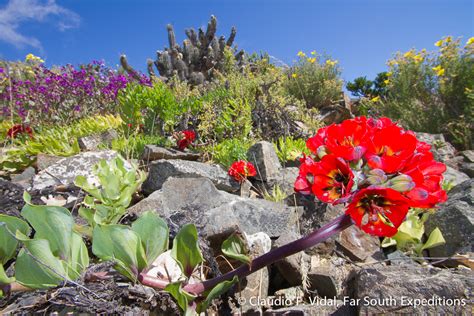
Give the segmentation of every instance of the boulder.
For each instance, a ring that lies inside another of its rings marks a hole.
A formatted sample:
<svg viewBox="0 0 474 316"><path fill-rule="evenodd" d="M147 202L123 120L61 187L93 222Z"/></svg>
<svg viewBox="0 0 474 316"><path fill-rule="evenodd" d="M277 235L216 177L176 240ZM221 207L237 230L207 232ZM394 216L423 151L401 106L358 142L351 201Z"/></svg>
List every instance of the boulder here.
<svg viewBox="0 0 474 316"><path fill-rule="evenodd" d="M474 252L474 179L470 179L454 187L448 194L448 201L437 210L434 214L430 216L428 220L425 224L425 230L428 235L437 227L440 229L447 243L429 250L430 255L434 257L440 257L451 256L457 253Z"/></svg>
<svg viewBox="0 0 474 316"><path fill-rule="evenodd" d="M32 167L27 167L21 174L13 175L10 176L13 183L20 185L25 189L30 187L32 182L32 180L36 173L36 170Z"/></svg>
<svg viewBox="0 0 474 316"><path fill-rule="evenodd" d="M224 169L217 165L201 163L201 162L178 160L162 160L152 162L149 166L149 173L147 178L143 184L142 189L145 194L150 194L161 189L166 180L171 177L178 178L205 178L210 179L217 189L229 192L237 192L240 188L240 184L231 178Z"/></svg>
<svg viewBox="0 0 474 316"><path fill-rule="evenodd" d="M113 140L119 138L117 133L113 128L108 130L101 133L78 138L78 142L79 146L82 151L95 151L99 149L100 145L110 146Z"/></svg>
<svg viewBox="0 0 474 316"><path fill-rule="evenodd" d="M444 163L455 157L456 151L454 147L449 143L444 138L443 134L433 134L417 132L416 136L418 140L428 143L432 146L431 150L433 154L435 159Z"/></svg>
<svg viewBox="0 0 474 316"><path fill-rule="evenodd" d="M459 153L465 158L463 159L467 162L474 163L474 150L466 150Z"/></svg>
<svg viewBox="0 0 474 316"><path fill-rule="evenodd" d="M457 170L449 166L447 166L446 165L447 169L443 175L444 177L444 181L451 184L451 185L455 186L467 180L469 180L469 176L464 173Z"/></svg>
<svg viewBox="0 0 474 316"><path fill-rule="evenodd" d="M130 214L138 214L147 210L156 210L162 217L168 221L171 230L177 230L186 223L194 223L202 236L208 239L213 244L220 244L216 239L221 242L228 233L239 229L248 234L263 232L274 238L279 236L287 230L295 229L297 218L295 213L284 205L264 200L244 198L218 190L212 181L207 178L194 178L169 178L162 186L160 190L155 192L129 209Z"/></svg>
<svg viewBox="0 0 474 316"><path fill-rule="evenodd" d="M2 214L19 217L21 209L24 205L23 196L23 192L24 190L22 186L0 178L0 214Z"/></svg>
<svg viewBox="0 0 474 316"><path fill-rule="evenodd" d="M39 172L47 168L55 163L60 160L64 158L65 157L61 157L47 154L39 153L37 156L36 162L36 166Z"/></svg>
<svg viewBox="0 0 474 316"><path fill-rule="evenodd" d="M200 154L185 150L185 151L153 145L146 145L142 156L142 160L147 161L154 161L162 159L168 160L169 159L178 159L183 160L196 161L200 158Z"/></svg>
<svg viewBox="0 0 474 316"><path fill-rule="evenodd" d="M338 315L342 316L349 315L356 315L356 309L348 304L346 306L342 300L327 299L316 299L313 303L309 302L305 304L299 304L295 306L271 309L267 310L263 313L263 316L309 316L332 315Z"/></svg>
<svg viewBox="0 0 474 316"><path fill-rule="evenodd" d="M108 150L109 151L86 152L59 160L45 169L41 171L33 178L32 189L39 190L52 186L64 185L67 186L72 184L78 175L84 175L90 182L97 184L98 182L96 178L93 174L93 166L103 159L110 160L118 156L117 152Z"/></svg>
<svg viewBox="0 0 474 316"><path fill-rule="evenodd" d="M360 315L389 314L395 313L400 314L445 315L468 315L472 309L471 298L473 282L471 271L453 271L445 269L407 265L385 266L377 265L372 268L367 268L358 272L354 279L354 299L358 300L358 307Z"/></svg>
<svg viewBox="0 0 474 316"><path fill-rule="evenodd" d="M367 260L375 259L381 256L380 246L380 242L379 238L370 235L365 233L356 226L351 226L340 233L336 241L337 246L341 249L344 254L348 256L351 260L363 262Z"/></svg>
<svg viewBox="0 0 474 316"><path fill-rule="evenodd" d="M265 182L274 179L279 176L280 172L282 168L274 147L272 143L265 141L261 141L251 146L247 153L248 160L253 163L257 171L256 179Z"/></svg>
<svg viewBox="0 0 474 316"><path fill-rule="evenodd" d="M333 297L341 298L348 293L347 284L349 277L354 268L347 263L345 259L335 256L333 256L326 258L316 255L311 256L311 263L308 275L309 289L316 292L320 297L335 298Z"/></svg>

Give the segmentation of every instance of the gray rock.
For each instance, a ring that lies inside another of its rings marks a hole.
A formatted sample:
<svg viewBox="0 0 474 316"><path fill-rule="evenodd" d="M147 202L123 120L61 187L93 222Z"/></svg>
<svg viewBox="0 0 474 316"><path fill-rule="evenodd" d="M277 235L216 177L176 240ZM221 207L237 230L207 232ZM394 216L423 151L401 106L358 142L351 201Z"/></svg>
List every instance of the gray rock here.
<svg viewBox="0 0 474 316"><path fill-rule="evenodd" d="M472 178L474 177L474 163L472 162L462 162L459 167L460 171L466 174L467 175Z"/></svg>
<svg viewBox="0 0 474 316"><path fill-rule="evenodd" d="M472 308L471 301L473 280L471 272L453 271L446 269L437 269L433 268L407 265L401 266L383 266L379 265L372 268L363 269L355 276L354 293L354 299L359 299L359 311L360 315L390 314L394 313L401 314L446 315L469 315ZM425 301L425 306L415 306L407 300L433 300L431 304ZM451 301L458 300L457 306L449 306ZM441 303L432 303L435 299L440 299ZM463 299L466 306L460 306Z"/></svg>
<svg viewBox="0 0 474 316"><path fill-rule="evenodd" d="M314 302L315 303L300 304L290 307L285 307L276 309L272 309L268 310L263 313L264 316L309 316L334 315L345 316L356 315L357 313L356 309L348 305L345 305L343 301L339 300L330 299L330 300L325 299L321 299Z"/></svg>
<svg viewBox="0 0 474 316"><path fill-rule="evenodd" d="M275 186L278 186L283 193L287 196L291 195L294 191L294 184L299 173L299 168L295 167L286 167L288 168L283 168L275 178L270 180L269 183L269 187L271 188Z"/></svg>
<svg viewBox="0 0 474 316"><path fill-rule="evenodd" d="M431 150L436 160L446 163L450 160L454 158L456 154L456 150L451 144L447 142L442 134L437 134L421 133L417 132L416 135L418 140L428 143L432 146Z"/></svg>
<svg viewBox="0 0 474 316"><path fill-rule="evenodd" d="M7 215L19 217L21 209L24 205L23 196L23 192L24 190L22 186L0 178L0 214L5 214Z"/></svg>
<svg viewBox="0 0 474 316"><path fill-rule="evenodd" d="M38 170L41 171L47 168L55 163L60 160L64 158L65 157L62 157L46 154L41 153L37 155L36 164Z"/></svg>
<svg viewBox="0 0 474 316"><path fill-rule="evenodd" d="M311 267L308 275L309 287L311 291L316 291L319 296L324 297L333 298L335 297L340 298L348 292L347 287L347 282L351 273L354 269L351 265L347 264L345 259L334 256L328 258L324 258L317 255L311 257Z"/></svg>
<svg viewBox="0 0 474 316"><path fill-rule="evenodd" d="M349 258L356 261L365 261L370 258L380 253L380 242L379 238L369 235L365 233L355 226L351 226L340 233L336 243Z"/></svg>
<svg viewBox="0 0 474 316"><path fill-rule="evenodd" d="M154 161L162 159L178 159L183 160L196 161L200 158L199 154L187 150L183 151L170 148L166 148L154 145L146 145L142 156L142 160L147 161Z"/></svg>
<svg viewBox="0 0 474 316"><path fill-rule="evenodd" d="M78 143L81 150L86 151L94 151L98 150L100 145L104 145L109 146L111 145L112 141L118 138L117 132L113 128L98 134L78 138Z"/></svg>
<svg viewBox="0 0 474 316"><path fill-rule="evenodd" d="M279 160L274 147L272 143L265 141L260 141L252 146L248 151L247 156L249 161L254 164L257 171L257 179L264 182L269 180L274 179L279 176L280 171L282 167Z"/></svg>
<svg viewBox="0 0 474 316"><path fill-rule="evenodd" d="M264 232L274 239L287 230L295 228L297 218L295 214L284 205L263 200L244 198L218 190L211 180L206 178L169 178L162 186L161 190L155 192L129 209L130 214L138 214L147 210L156 210L161 216L169 221L171 228L177 229L186 223L194 223L198 228L202 236L211 239L214 235L222 236L224 231L232 231L240 227L245 233L252 234L259 232Z"/></svg>
<svg viewBox="0 0 474 316"><path fill-rule="evenodd" d="M28 167L20 174L11 176L11 180L12 182L22 186L25 189L30 187L31 185L32 180L36 173L36 170L32 167Z"/></svg>
<svg viewBox="0 0 474 316"><path fill-rule="evenodd" d="M292 286L301 285L307 278L310 267L310 257L304 252L300 252L285 258L275 263L276 268L282 277ZM297 233L293 231L288 231L283 234L277 239L273 242L273 248L277 248L300 238L302 237Z"/></svg>
<svg viewBox="0 0 474 316"><path fill-rule="evenodd" d="M285 304L286 306L290 306L298 304L299 302L303 302L305 297L305 291L299 286L294 286L296 287L287 288L279 290L275 292L275 297L277 298L281 298L285 300Z"/></svg>
<svg viewBox="0 0 474 316"><path fill-rule="evenodd" d="M416 263L409 257L402 252L398 250L397 250L393 252L388 254L386 258L390 260L391 265L416 265L414 264L419 265Z"/></svg>
<svg viewBox="0 0 474 316"><path fill-rule="evenodd" d="M430 256L437 257L451 256L457 253L474 252L474 179L470 179L455 187L448 193L448 201L443 205L441 205L440 209L430 216L428 220L425 224L425 230L428 235L437 227L440 229L446 241L445 245L439 246L429 250Z"/></svg>
<svg viewBox="0 0 474 316"><path fill-rule="evenodd" d="M449 166L447 166L447 170L446 171L443 175L444 177L444 181L451 184L455 186L467 180L469 180L469 176L464 173L457 170Z"/></svg>
<svg viewBox="0 0 474 316"><path fill-rule="evenodd" d="M63 185L72 185L77 175L83 175L92 183L98 184L97 178L93 175L93 166L103 159L110 160L118 156L115 151L98 151L96 152L86 152L73 156L61 159L40 172L33 178L32 189L39 190L52 186Z"/></svg>
<svg viewBox="0 0 474 316"><path fill-rule="evenodd" d="M474 150L466 150L459 153L465 158L463 159L467 162L474 163Z"/></svg>
<svg viewBox="0 0 474 316"><path fill-rule="evenodd" d="M166 180L171 177L178 178L205 178L210 179L217 189L229 192L237 192L240 188L239 183L232 179L220 166L198 162L181 160L159 160L151 163L149 167L149 173L147 178L143 184L142 189L145 194L150 194L155 191L161 189Z"/></svg>

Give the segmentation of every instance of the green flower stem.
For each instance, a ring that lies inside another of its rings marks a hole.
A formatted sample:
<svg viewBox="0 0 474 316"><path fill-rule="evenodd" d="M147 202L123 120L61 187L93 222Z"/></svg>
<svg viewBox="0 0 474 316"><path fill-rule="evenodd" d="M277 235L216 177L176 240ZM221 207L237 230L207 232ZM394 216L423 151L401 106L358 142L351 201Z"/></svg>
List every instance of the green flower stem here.
<svg viewBox="0 0 474 316"><path fill-rule="evenodd" d="M225 281L231 280L236 276L241 279L257 271L262 268L289 256L314 246L324 241L330 237L344 230L353 224L351 217L345 214L333 220L319 229L306 236L275 249L253 260L250 265L243 265L225 274L201 283L192 284L188 284L183 287L183 290L191 294L198 295L206 291L211 289L218 284ZM138 279L142 284L156 288L163 289L169 282L141 273Z"/></svg>

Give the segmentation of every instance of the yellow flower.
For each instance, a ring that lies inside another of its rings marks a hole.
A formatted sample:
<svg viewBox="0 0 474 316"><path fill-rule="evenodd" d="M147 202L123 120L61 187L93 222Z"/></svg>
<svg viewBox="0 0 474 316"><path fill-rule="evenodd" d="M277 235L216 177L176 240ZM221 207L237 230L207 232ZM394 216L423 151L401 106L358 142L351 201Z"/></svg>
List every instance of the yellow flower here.
<svg viewBox="0 0 474 316"><path fill-rule="evenodd" d="M306 56L304 52L300 51L297 53L297 56L301 57L305 57Z"/></svg>
<svg viewBox="0 0 474 316"><path fill-rule="evenodd" d="M416 54L418 55L414 55L413 58L416 64L417 63L422 62L424 58L423 57L421 54Z"/></svg>
<svg viewBox="0 0 474 316"><path fill-rule="evenodd" d="M337 64L338 62L337 60L331 61L333 60L326 60L326 64L330 66L333 66Z"/></svg>
<svg viewBox="0 0 474 316"><path fill-rule="evenodd" d="M26 56L25 61L31 61L35 62L44 63L44 59L43 61L41 58L34 55L30 53Z"/></svg>
<svg viewBox="0 0 474 316"><path fill-rule="evenodd" d="M377 96L373 98L369 101L373 102L377 102L380 101L380 96Z"/></svg>
<svg viewBox="0 0 474 316"><path fill-rule="evenodd" d="M390 77L394 74L391 72L387 72L386 75L388 77Z"/></svg>
<svg viewBox="0 0 474 316"><path fill-rule="evenodd" d="M443 45L444 41L444 39L443 41L442 39L438 41L433 44L437 47L441 47Z"/></svg>
<svg viewBox="0 0 474 316"><path fill-rule="evenodd" d="M33 54L29 53L28 55L27 53L25 60L28 61L34 59L35 56Z"/></svg>
<svg viewBox="0 0 474 316"><path fill-rule="evenodd" d="M435 71L437 76L443 76L445 73L445 69L442 68L441 65L439 65L437 66L432 68L433 71Z"/></svg>
<svg viewBox="0 0 474 316"><path fill-rule="evenodd" d="M313 51L312 50L311 55L315 56L313 55L316 55L316 51Z"/></svg>
<svg viewBox="0 0 474 316"><path fill-rule="evenodd" d="M315 63L316 62L316 58L312 57L314 58L308 58L307 61L311 63Z"/></svg>
<svg viewBox="0 0 474 316"><path fill-rule="evenodd" d="M295 73L294 72L291 76L293 77L291 78L296 78L299 76Z"/></svg>
<svg viewBox="0 0 474 316"><path fill-rule="evenodd" d="M396 65L399 63L394 59L388 61L388 66L392 66L391 67Z"/></svg>
<svg viewBox="0 0 474 316"><path fill-rule="evenodd" d="M389 81L391 80L387 79L383 81L385 85L387 85L391 82Z"/></svg>
<svg viewBox="0 0 474 316"><path fill-rule="evenodd" d="M407 52L403 55L405 58L413 58L414 55L412 50L411 50Z"/></svg>
<svg viewBox="0 0 474 316"><path fill-rule="evenodd" d="M469 38L466 44L467 45L469 45L474 44L474 37L470 37L472 38Z"/></svg>
<svg viewBox="0 0 474 316"><path fill-rule="evenodd" d="M448 43L450 43L452 41L452 37L450 36L449 36L445 38L445 42Z"/></svg>

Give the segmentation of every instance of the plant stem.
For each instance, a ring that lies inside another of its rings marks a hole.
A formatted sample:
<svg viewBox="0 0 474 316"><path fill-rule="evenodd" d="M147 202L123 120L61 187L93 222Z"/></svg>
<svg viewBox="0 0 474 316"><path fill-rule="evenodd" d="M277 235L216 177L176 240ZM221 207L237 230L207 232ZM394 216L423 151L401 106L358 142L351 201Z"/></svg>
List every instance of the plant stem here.
<svg viewBox="0 0 474 316"><path fill-rule="evenodd" d="M262 268L289 256L314 246L324 241L330 237L342 231L353 224L352 220L349 216L344 214L333 220L319 229L306 236L275 249L253 260L250 265L243 265L225 274L201 283L192 284L188 284L183 287L183 290L191 294L198 295L206 291L211 289L218 284L224 281L232 280L235 275L241 279L257 271ZM162 280L143 274L139 274L139 280L142 284L153 287L163 289L169 282Z"/></svg>

